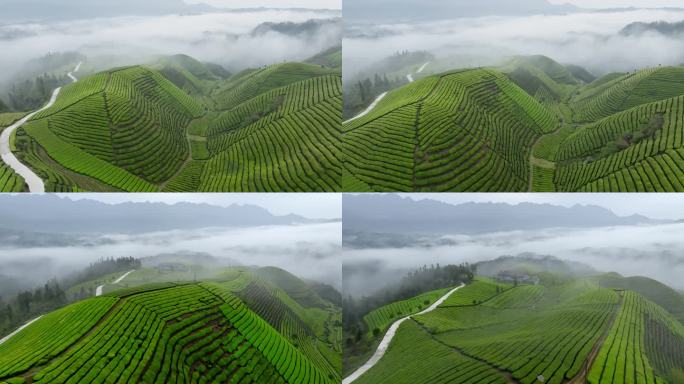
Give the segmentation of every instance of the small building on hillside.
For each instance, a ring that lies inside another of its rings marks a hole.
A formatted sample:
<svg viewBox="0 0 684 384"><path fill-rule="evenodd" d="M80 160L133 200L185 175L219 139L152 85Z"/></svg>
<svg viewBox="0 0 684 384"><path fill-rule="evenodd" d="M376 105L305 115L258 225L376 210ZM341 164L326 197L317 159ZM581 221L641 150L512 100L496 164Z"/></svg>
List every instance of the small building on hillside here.
<svg viewBox="0 0 684 384"><path fill-rule="evenodd" d="M156 267L159 273L160 272L185 272L189 271L188 267L186 265L179 263L161 263Z"/></svg>
<svg viewBox="0 0 684 384"><path fill-rule="evenodd" d="M539 277L519 272L511 271L500 271L495 277L496 280L502 282L513 284L518 284L539 285L540 281Z"/></svg>

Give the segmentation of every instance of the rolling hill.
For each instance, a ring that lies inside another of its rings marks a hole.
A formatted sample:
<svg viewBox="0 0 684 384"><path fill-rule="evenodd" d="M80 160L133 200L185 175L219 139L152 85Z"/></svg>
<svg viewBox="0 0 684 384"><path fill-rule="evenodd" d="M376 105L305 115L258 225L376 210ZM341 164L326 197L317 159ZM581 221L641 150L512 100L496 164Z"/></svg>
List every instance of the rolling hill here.
<svg viewBox="0 0 684 384"><path fill-rule="evenodd" d="M65 87L53 106L39 113L17 131L18 157L45 181L47 191L212 192L250 191L259 192L284 191L336 191L340 189L339 123L341 118L341 77L339 69L304 63L284 63L246 71L233 75L217 65L201 63L187 56L179 55L161 59L148 65L112 69L89 76ZM335 54L329 51L324 57Z"/></svg>
<svg viewBox="0 0 684 384"><path fill-rule="evenodd" d="M455 292L434 311L414 316L400 325L385 354L371 369L354 381L346 379L345 383L530 383L626 383L680 383L684 370L684 324L671 314L681 310L681 304L664 307L655 302L671 295L670 289L649 279L639 278L640 284L614 274L605 276L568 278L546 274L538 285L509 283L495 290L497 281L476 279L473 283ZM613 286L624 285L632 288L612 288L603 283L609 280ZM649 297L637 288L649 286Z"/></svg>
<svg viewBox="0 0 684 384"><path fill-rule="evenodd" d="M433 192L452 191L486 192L505 191L565 192L586 191L601 192L684 191L684 164L681 119L681 105L684 95L684 67L647 68L626 74L611 74L598 79L580 67L562 65L545 56L515 57L496 68L476 68L430 76L390 92L368 115L343 125L344 165L343 190L356 192L371 191Z"/></svg>
<svg viewBox="0 0 684 384"><path fill-rule="evenodd" d="M311 289L301 291L299 296L293 297L279 285L280 281L299 280L285 271L272 268L263 273L257 269L230 268L222 271L222 278L204 282L152 283L137 285L136 280L147 276L158 280L158 273L142 270L120 289L81 301L45 315L0 345L0 382L14 383L119 382L175 382L334 383L340 380L341 356L341 331L337 330L341 315L338 307L322 299ZM265 273L278 278L274 283L261 276Z"/></svg>

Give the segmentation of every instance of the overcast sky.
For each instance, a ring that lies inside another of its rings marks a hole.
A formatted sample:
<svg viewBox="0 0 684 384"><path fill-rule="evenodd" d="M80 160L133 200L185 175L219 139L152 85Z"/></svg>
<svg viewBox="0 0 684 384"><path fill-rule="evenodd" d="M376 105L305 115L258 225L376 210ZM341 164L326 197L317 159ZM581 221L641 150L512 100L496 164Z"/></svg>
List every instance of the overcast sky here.
<svg viewBox="0 0 684 384"><path fill-rule="evenodd" d="M551 3L558 4L568 3L587 8L605 8L628 7L684 7L684 1L680 0L547 0Z"/></svg>
<svg viewBox="0 0 684 384"><path fill-rule="evenodd" d="M548 193L544 194L528 194L524 193L516 194L482 193L478 194L466 193L461 194L453 193L451 194L400 194L404 197L408 196L418 200L427 198L457 204L468 202L503 202L513 204L525 202L540 203L546 203L564 206L572 206L578 204L589 205L598 205L610 209L618 215L625 216L636 214L641 214L656 219L684 219L684 195L680 194L653 193L649 194L603 194L599 193L589 194Z"/></svg>
<svg viewBox="0 0 684 384"><path fill-rule="evenodd" d="M162 202L170 204L181 202L204 203L221 206L228 206L234 204L249 204L261 206L276 215L286 215L292 213L311 218L333 219L341 217L341 194L305 194L267 193L263 194L255 193L244 194L240 193L221 194L197 193L178 194L172 193L131 194L127 193L85 193L83 194L57 194L63 197L67 197L73 200L90 199L112 204L127 202Z"/></svg>
<svg viewBox="0 0 684 384"><path fill-rule="evenodd" d="M341 9L342 5L342 0L247 0L249 1L241 0L183 0L187 3L205 3L213 6L222 7L238 8L255 7L293 8L329 9Z"/></svg>

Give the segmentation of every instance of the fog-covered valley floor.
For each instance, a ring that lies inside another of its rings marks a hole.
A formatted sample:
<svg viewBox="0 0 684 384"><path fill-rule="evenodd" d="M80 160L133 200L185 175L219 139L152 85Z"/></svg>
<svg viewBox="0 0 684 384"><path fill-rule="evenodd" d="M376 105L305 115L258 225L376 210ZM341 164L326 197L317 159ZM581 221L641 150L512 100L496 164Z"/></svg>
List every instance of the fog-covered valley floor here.
<svg viewBox="0 0 684 384"><path fill-rule="evenodd" d="M390 23L346 23L344 40L345 54L344 61L346 78L353 78L370 65L399 51L428 51L456 68L496 65L504 58L517 55L545 55L565 64L581 65L598 75L614 72L633 71L638 68L666 65L679 65L684 63L684 41L678 36L669 36L657 33L626 35L620 32L629 24L637 22L649 23L658 21L677 22L684 20L684 11L673 9L632 9L618 11L614 10L590 11L554 15L494 16L456 18L443 15L448 19L414 22Z"/></svg>
<svg viewBox="0 0 684 384"><path fill-rule="evenodd" d="M54 277L64 277L73 272L85 267L101 258L133 257L138 258L149 257L161 254L186 253L203 253L214 257L227 266L241 265L246 266L274 266L282 268L303 278L325 282L340 288L340 257L341 223L328 223L293 226L269 226L249 228L212 228L178 231L169 231L132 235L111 234L91 236L81 244L55 246L25 247L0 247L0 261L3 275L19 277L25 282L41 283Z"/></svg>
<svg viewBox="0 0 684 384"><path fill-rule="evenodd" d="M0 82L7 81L29 61L56 52L78 52L91 58L104 57L114 65L141 64L157 55L187 54L201 61L216 62L234 71L286 61L301 61L327 48L340 44L341 34L340 12L332 10L301 10L253 9L241 11L221 11L153 16L126 16L69 20L45 20L38 22L0 23L0 50L13 53L0 59ZM314 23L305 24L313 19Z"/></svg>
<svg viewBox="0 0 684 384"><path fill-rule="evenodd" d="M684 283L681 278L684 274L684 223L671 224L611 227L587 229L553 229L533 231L520 231L469 236L465 235L445 236L439 239L423 240L420 247L384 248L363 249L344 247L343 288L346 295L362 296L371 293L399 280L409 270L413 270L424 265L437 264L444 265L489 260L506 255L514 256L525 253L554 256L561 259L585 263L600 272L616 272L626 276L644 276L656 279L676 289L684 291ZM447 243L451 245L436 245Z"/></svg>

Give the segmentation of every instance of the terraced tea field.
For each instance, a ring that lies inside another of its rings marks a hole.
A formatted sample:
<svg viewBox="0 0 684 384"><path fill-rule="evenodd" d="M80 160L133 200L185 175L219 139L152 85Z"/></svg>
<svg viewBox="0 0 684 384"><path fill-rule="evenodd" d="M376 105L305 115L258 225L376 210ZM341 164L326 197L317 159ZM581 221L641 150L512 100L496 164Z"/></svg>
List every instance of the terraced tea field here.
<svg viewBox="0 0 684 384"><path fill-rule="evenodd" d="M588 84L574 77L575 68L561 65L548 58L536 56L516 58L500 67L453 71L427 77L388 93L368 114L343 124L344 159L343 189L350 192L385 191L418 192L493 192L500 191L571 192L684 191L684 144L683 139L684 67L660 67L641 70L633 73L607 76Z"/></svg>
<svg viewBox="0 0 684 384"><path fill-rule="evenodd" d="M331 332L341 318L339 308L318 297L319 307L303 307L278 286L247 270L234 270L226 274L230 279L201 283L172 283L145 285L117 291L74 304L44 316L0 346L0 382L16 383L129 382L161 383L166 382L189 383L209 382L254 383L334 383L340 381L340 332Z"/></svg>
<svg viewBox="0 0 684 384"><path fill-rule="evenodd" d="M232 76L186 56L173 56L148 65L118 68L91 75L63 88L53 106L37 114L17 132L17 156L45 181L47 191L211 192L338 191L341 187L340 123L341 119L341 70L303 63L286 63L242 72Z"/></svg>
<svg viewBox="0 0 684 384"><path fill-rule="evenodd" d="M682 309L677 306L663 308L636 291L606 288L598 284L600 277L576 279L550 285L517 285L493 290L491 281L478 281L456 292L434 311L413 317L402 323L383 357L354 383L576 383L677 383L681 378L684 347L684 325L671 314ZM669 288L649 289L653 297L669 295Z"/></svg>

